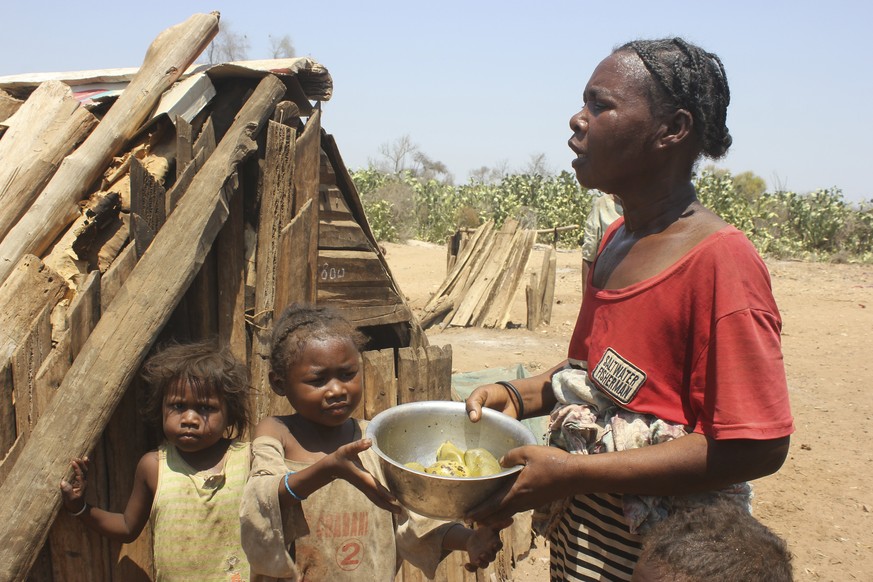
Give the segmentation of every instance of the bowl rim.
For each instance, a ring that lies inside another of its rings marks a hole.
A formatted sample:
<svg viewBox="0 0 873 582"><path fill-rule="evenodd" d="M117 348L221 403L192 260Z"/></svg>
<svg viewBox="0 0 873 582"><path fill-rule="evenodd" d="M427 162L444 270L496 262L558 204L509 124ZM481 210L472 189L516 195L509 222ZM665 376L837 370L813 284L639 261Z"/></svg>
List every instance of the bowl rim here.
<svg viewBox="0 0 873 582"><path fill-rule="evenodd" d="M421 408L426 406L431 408L435 405L441 408L461 410L466 415L466 407L464 402L433 400L435 401L421 401L399 404L380 412L369 421L366 430L366 437L372 440L372 448L379 458L407 472L439 480L469 482L484 481L502 478L521 471L524 465L516 465L510 468L505 468L500 472L492 475L475 477L462 477L435 475L412 469L392 459L379 448L378 441L373 434L374 426L378 427L385 418L389 418L400 409ZM503 423L516 423L523 428L525 437L530 441L517 446L538 445L536 438L531 431L518 420L495 410L483 407L481 419L490 418Z"/></svg>

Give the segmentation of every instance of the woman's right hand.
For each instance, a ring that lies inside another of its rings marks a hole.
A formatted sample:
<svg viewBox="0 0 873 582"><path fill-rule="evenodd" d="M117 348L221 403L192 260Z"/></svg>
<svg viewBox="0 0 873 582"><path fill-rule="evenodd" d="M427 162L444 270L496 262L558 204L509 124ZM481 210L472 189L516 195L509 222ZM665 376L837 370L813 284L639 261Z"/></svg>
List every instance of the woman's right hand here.
<svg viewBox="0 0 873 582"><path fill-rule="evenodd" d="M73 470L73 475L70 483L65 479L61 480L60 485L62 496L63 504L66 510L71 513L77 513L83 509L85 501L84 498L87 486L87 474L90 463L88 457L72 459L70 466Z"/></svg>
<svg viewBox="0 0 873 582"><path fill-rule="evenodd" d="M508 389L499 384L488 384L477 387L465 401L466 410L469 418L472 422L478 422L482 416L481 412L482 408L490 408L496 410L514 418L517 417L516 405L509 395Z"/></svg>

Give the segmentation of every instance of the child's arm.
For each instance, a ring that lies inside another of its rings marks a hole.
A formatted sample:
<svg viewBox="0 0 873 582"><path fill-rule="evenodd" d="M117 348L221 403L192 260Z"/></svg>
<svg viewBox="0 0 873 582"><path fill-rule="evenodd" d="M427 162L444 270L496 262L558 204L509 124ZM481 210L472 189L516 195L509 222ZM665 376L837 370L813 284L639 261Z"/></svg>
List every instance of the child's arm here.
<svg viewBox="0 0 873 582"><path fill-rule="evenodd" d="M362 492L378 507L398 514L401 509L395 497L363 467L358 455L372 446L371 439L362 439L342 446L335 451L303 470L287 475L280 484L279 489L280 500L284 503L298 503L312 493L336 479L344 479Z"/></svg>
<svg viewBox="0 0 873 582"><path fill-rule="evenodd" d="M87 486L87 475L89 467L88 457L72 460L73 477L70 483L63 479L60 485L65 509L79 518L88 527L107 537L125 543L129 543L136 539L143 529L149 517L157 482L158 462L156 452L150 452L143 456L137 466L133 488L123 513L110 512L88 505L84 499Z"/></svg>
<svg viewBox="0 0 873 582"><path fill-rule="evenodd" d="M401 509L395 497L364 468L358 455L372 446L371 439L362 439L344 445L308 467L297 472L289 472L279 481L277 489L283 514L287 513L287 508L300 502L314 492L336 479L346 480L361 491L378 507L398 514ZM261 422L256 429L255 438L266 436L275 438L281 442L292 437L283 423L271 418Z"/></svg>
<svg viewBox="0 0 873 582"><path fill-rule="evenodd" d="M465 569L472 572L478 569L484 569L495 560L497 554L502 547L502 542L499 536L499 531L512 523L511 519L496 526L479 526L474 529L470 529L462 524L457 523L447 531L443 539L443 548L449 550L462 550L467 552L469 561L465 565Z"/></svg>

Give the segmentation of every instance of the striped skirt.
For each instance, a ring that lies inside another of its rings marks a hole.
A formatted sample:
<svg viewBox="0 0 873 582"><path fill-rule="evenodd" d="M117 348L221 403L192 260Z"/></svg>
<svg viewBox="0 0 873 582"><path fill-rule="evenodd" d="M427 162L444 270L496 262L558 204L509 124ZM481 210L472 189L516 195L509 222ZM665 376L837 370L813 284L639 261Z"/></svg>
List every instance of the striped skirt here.
<svg viewBox="0 0 873 582"><path fill-rule="evenodd" d="M622 512L621 495L594 494L576 496L564 513L560 522L550 536L550 580L556 581L580 580L585 581L615 581L630 580L640 552L640 535L631 534Z"/></svg>

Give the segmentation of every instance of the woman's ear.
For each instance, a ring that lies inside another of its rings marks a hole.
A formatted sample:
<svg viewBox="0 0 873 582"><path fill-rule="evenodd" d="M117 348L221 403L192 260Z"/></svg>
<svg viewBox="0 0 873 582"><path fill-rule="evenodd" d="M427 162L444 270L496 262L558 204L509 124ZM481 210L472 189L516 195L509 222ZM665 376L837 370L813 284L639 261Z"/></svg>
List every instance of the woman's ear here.
<svg viewBox="0 0 873 582"><path fill-rule="evenodd" d="M269 382L272 389L278 396L284 397L286 393L283 380L274 372L270 371L268 375Z"/></svg>
<svg viewBox="0 0 873 582"><path fill-rule="evenodd" d="M678 109L665 119L659 139L659 146L664 147L673 147L687 141L689 138L693 138L693 117L690 112L684 109Z"/></svg>

